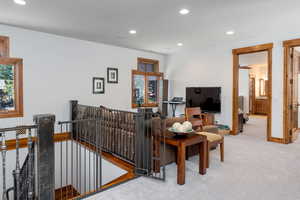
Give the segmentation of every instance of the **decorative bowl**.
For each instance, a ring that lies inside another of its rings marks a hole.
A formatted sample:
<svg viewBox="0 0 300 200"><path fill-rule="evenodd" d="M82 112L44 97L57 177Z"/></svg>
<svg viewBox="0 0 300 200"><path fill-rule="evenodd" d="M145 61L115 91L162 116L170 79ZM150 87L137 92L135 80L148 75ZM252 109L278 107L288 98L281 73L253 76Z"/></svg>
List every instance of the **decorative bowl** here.
<svg viewBox="0 0 300 200"><path fill-rule="evenodd" d="M187 131L181 132L176 130L171 127L167 129L169 130L168 131L173 133L177 136L183 136L194 132L194 130L192 129Z"/></svg>

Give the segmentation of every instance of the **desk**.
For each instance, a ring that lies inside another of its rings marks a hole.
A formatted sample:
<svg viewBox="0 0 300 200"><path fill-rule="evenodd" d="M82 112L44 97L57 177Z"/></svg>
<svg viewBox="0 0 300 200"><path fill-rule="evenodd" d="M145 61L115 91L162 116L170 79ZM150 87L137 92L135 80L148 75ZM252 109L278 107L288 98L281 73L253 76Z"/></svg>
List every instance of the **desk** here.
<svg viewBox="0 0 300 200"><path fill-rule="evenodd" d="M175 117L175 113L176 111L177 105L181 105L186 103L182 101L181 102L169 101L163 101L164 104L170 104L171 106L172 112L172 116Z"/></svg>
<svg viewBox="0 0 300 200"><path fill-rule="evenodd" d="M207 157L206 159L207 153L207 140L206 136L200 135L194 133L179 137L177 136L175 137L173 133L172 133L168 131L167 130L165 140L166 144L168 144L176 147L177 149L177 182L180 186L181 185L185 184L185 169L186 153L186 149L187 147L195 144L199 144L200 151L199 156L199 173L202 175L206 174L206 170L207 164L206 166Z"/></svg>

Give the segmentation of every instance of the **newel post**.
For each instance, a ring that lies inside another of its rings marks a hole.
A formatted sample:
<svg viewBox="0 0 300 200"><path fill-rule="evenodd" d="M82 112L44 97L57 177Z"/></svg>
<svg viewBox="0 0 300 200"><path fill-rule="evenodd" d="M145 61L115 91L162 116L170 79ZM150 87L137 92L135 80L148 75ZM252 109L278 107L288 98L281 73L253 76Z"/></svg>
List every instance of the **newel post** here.
<svg viewBox="0 0 300 200"><path fill-rule="evenodd" d="M152 113L148 111L150 110L139 108L137 113L136 116L136 126L135 145L136 152L135 161L136 169L136 173L140 175L150 175L152 167L151 164L152 158L151 153L152 149L151 144L151 115Z"/></svg>
<svg viewBox="0 0 300 200"><path fill-rule="evenodd" d="M78 109L78 101L76 100L71 100L70 103L70 115L71 113L70 120L72 121L76 119L77 119Z"/></svg>
<svg viewBox="0 0 300 200"><path fill-rule="evenodd" d="M54 148L55 148L54 143L54 133L55 115L49 114L45 114L41 115L34 115L34 122L38 125L37 132L37 143L36 141L37 149L37 183L38 187L37 194L37 199L41 200L45 200L54 199L55 197L54 190L55 192L55 156L54 158L55 153Z"/></svg>
<svg viewBox="0 0 300 200"><path fill-rule="evenodd" d="M71 100L70 103L70 121L73 121L77 119L78 111L78 101L76 100ZM72 130L72 134L73 138L77 137L75 136L76 132L76 125L72 124L70 126L70 130Z"/></svg>

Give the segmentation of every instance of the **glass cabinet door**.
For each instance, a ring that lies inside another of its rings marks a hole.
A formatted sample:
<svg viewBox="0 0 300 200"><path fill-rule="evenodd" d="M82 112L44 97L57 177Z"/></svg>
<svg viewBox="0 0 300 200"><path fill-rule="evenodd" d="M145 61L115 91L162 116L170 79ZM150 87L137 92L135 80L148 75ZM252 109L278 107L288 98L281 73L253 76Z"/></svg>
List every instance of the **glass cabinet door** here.
<svg viewBox="0 0 300 200"><path fill-rule="evenodd" d="M158 102L158 83L159 77L155 76L147 76L147 92L148 96L147 94L148 99L147 99L149 104L157 104Z"/></svg>
<svg viewBox="0 0 300 200"><path fill-rule="evenodd" d="M134 74L133 77L133 104L135 104L139 106L143 105L145 102L145 80L144 75Z"/></svg>

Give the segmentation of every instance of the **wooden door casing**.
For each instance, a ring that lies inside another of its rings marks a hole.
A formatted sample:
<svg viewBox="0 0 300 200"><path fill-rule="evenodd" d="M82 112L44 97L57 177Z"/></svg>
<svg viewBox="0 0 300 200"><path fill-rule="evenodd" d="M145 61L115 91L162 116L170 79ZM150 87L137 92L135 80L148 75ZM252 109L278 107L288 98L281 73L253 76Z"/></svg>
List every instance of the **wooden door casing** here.
<svg viewBox="0 0 300 200"><path fill-rule="evenodd" d="M290 92L291 96L290 101L290 110L291 108L290 117L290 124L289 128L291 132L291 139L290 137L291 142L293 142L297 140L298 136L298 90L298 84L299 62L300 52L298 52L295 48L291 48L291 53L289 65L289 76L291 81L290 82Z"/></svg>
<svg viewBox="0 0 300 200"><path fill-rule="evenodd" d="M239 55L266 51L267 53L268 59L268 78L267 78L269 82L268 87L268 94L267 98L269 99L268 107L267 124L267 138L266 136L267 141L275 142L279 142L282 143L282 139L281 138L273 137L272 134L272 62L273 43L266 43L268 44L264 44L247 47L234 49L232 51L232 55L233 61L232 63L233 67L232 96L232 129L231 133L232 135L236 135L239 133L238 126L239 121L238 116L238 102L239 80Z"/></svg>
<svg viewBox="0 0 300 200"><path fill-rule="evenodd" d="M255 98L256 100L255 95L255 78L249 78L249 83L250 81L249 88L249 108L250 108L249 110L250 114L255 114L256 110L255 109Z"/></svg>
<svg viewBox="0 0 300 200"><path fill-rule="evenodd" d="M292 56L293 48L298 47L300 47L300 39L291 39L293 40L289 40L283 41L284 53L284 90L283 101L284 99L283 106L284 106L283 113L283 127L284 135L283 142L286 144L291 143L297 139L297 133L299 129L298 128L296 132L294 128L298 126L296 121L294 120L298 118L298 113L295 111L299 108L295 108L295 104L297 104L292 102L297 98L292 96L293 95L292 91L295 91L294 93L297 97L298 95L298 90L295 94L296 90L296 89L292 87L296 84L292 84L294 83L295 76L293 75L294 70L300 71L299 70L298 65L297 69L292 69L291 67L294 61L297 63L300 63L299 60L300 58L296 59L293 54Z"/></svg>

